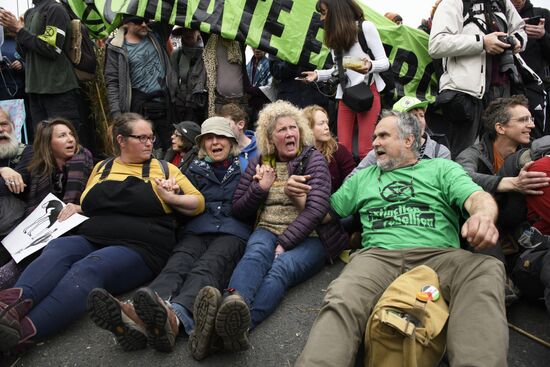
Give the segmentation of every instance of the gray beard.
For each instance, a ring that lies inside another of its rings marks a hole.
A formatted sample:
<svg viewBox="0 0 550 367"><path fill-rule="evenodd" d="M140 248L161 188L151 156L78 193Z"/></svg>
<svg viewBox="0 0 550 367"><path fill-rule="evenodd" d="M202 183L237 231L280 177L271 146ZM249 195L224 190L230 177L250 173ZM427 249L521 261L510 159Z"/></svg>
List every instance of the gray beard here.
<svg viewBox="0 0 550 367"><path fill-rule="evenodd" d="M10 135L9 134L10 138L9 142L5 143L0 143L0 159L7 159L12 158L16 156L18 152L18 146L19 144L17 140L14 135Z"/></svg>
<svg viewBox="0 0 550 367"><path fill-rule="evenodd" d="M383 163L382 163L378 161L376 163L379 168L383 171L385 172L393 170L407 165L407 158L406 153L402 151L400 156L397 158L390 159Z"/></svg>

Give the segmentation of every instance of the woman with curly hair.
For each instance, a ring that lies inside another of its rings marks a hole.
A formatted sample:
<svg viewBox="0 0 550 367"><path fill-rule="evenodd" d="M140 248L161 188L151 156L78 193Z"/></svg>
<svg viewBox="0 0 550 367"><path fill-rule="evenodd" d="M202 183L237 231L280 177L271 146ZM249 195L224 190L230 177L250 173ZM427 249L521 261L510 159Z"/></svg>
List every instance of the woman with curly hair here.
<svg viewBox="0 0 550 367"><path fill-rule="evenodd" d="M324 24L324 42L332 51L333 60L337 60L334 70L338 69L338 59L342 65L343 58L347 56L360 59L359 63L346 66L345 70L339 70L340 80L336 96L340 101L338 107L338 139L348 150L352 151L353 132L357 121L358 131L358 155L361 160L372 148L372 138L374 127L381 110L381 104L379 92L384 89L385 84L379 74L389 68L389 62L384 50L378 31L373 23L364 19L363 11L354 0L320 0L317 4L316 9L321 15L321 20ZM347 88L364 82L369 85L373 95L372 107L368 110L363 112L355 112L342 101L343 91L342 84ZM324 81L330 78L334 69L303 72L307 82ZM362 48L359 37L363 37L373 55L368 55Z"/></svg>
<svg viewBox="0 0 550 367"><path fill-rule="evenodd" d="M315 142L314 143L317 150L324 156L328 163L328 166L331 177L331 193L333 193L340 187L347 175L351 173L355 166L353 157L347 148L335 140L330 131L328 121L328 113L323 107L316 105L307 106L303 111L304 115L308 121L313 133Z"/></svg>
<svg viewBox="0 0 550 367"><path fill-rule="evenodd" d="M233 273L224 299L216 289L203 289L195 303L210 303L210 310L200 313L194 337L204 349L192 351L194 356L204 357L208 354L213 336L220 337L224 350L235 351L249 348L248 330L254 328L273 312L282 299L286 290L308 279L321 270L327 258L332 259L336 254L333 249L325 247L318 234L318 227L329 208L330 176L326 161L321 153L312 147L313 138L307 122L300 109L285 101L278 101L268 105L260 112L256 134L260 156L251 160L235 191L232 208L235 216L248 221L256 221L256 226L247 243L245 253ZM287 192L288 181L296 175L307 175L308 193L298 197Z"/></svg>

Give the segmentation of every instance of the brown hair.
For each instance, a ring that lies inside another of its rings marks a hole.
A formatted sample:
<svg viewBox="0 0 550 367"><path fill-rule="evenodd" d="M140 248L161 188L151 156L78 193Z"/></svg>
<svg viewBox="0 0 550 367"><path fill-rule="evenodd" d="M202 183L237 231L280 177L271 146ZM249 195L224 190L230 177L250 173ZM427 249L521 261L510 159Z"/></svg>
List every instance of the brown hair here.
<svg viewBox="0 0 550 367"><path fill-rule="evenodd" d="M238 105L234 103L230 103L222 105L218 111L217 115L223 117L229 117L236 123L242 120L246 123L245 124L243 130L247 128L248 116L246 112L243 108Z"/></svg>
<svg viewBox="0 0 550 367"><path fill-rule="evenodd" d="M511 117L509 109L519 105L528 108L528 99L523 95L516 95L506 98L497 98L491 102L482 114L482 120L484 124L485 131L493 142L496 138L496 131L495 127L497 123L504 125L508 123Z"/></svg>
<svg viewBox="0 0 550 367"><path fill-rule="evenodd" d="M316 10L320 13L320 7L323 3L328 9L324 23L324 43L331 49L339 51L347 51L357 42L358 28L357 21L364 21L364 13L360 6L353 0L319 0L316 6Z"/></svg>
<svg viewBox="0 0 550 367"><path fill-rule="evenodd" d="M331 133L331 138L327 141L321 143L321 147L320 151L323 155L328 163L332 162L334 152L338 149L338 145ZM303 113L309 123L310 129L311 127L312 131L315 124L315 120L314 118L315 112L319 111L324 113L328 117L327 111L322 107L318 105L312 105L303 109Z"/></svg>
<svg viewBox="0 0 550 367"><path fill-rule="evenodd" d="M80 147L76 130L71 122L62 118L55 118L48 120L44 120L37 125L33 146L33 157L29 165L29 171L38 176L45 176L53 174L56 169L56 161L51 147L51 143L54 127L57 125L66 125L71 131L75 140L75 155L80 149Z"/></svg>
<svg viewBox="0 0 550 367"><path fill-rule="evenodd" d="M114 148L116 155L120 155L120 146L117 140L117 136L120 135L126 138L132 133L133 127L133 123L137 121L142 120L148 122L152 129L153 125L152 122L148 120L144 117L138 113L128 112L120 115L114 119L112 127L112 140Z"/></svg>

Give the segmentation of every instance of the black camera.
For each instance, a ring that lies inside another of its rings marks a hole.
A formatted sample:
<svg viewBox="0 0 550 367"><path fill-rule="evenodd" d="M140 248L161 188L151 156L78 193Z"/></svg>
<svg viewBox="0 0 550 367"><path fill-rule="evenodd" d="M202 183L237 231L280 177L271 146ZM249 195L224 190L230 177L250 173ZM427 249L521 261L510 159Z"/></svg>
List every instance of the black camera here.
<svg viewBox="0 0 550 367"><path fill-rule="evenodd" d="M512 79L515 84L520 84L521 82L520 76L515 63L513 52L513 50L516 46L516 39L512 36L509 35L505 36L498 36L498 40L511 46L505 50L500 56L499 67L499 71L503 73L508 73Z"/></svg>

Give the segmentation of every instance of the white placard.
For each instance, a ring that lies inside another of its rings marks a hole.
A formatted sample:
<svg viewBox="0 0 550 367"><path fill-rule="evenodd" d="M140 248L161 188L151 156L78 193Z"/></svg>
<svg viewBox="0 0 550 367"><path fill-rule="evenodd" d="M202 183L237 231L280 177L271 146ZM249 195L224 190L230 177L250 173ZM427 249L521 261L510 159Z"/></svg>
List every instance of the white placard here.
<svg viewBox="0 0 550 367"><path fill-rule="evenodd" d="M27 218L23 221L8 235L1 242L9 252L14 260L18 263L26 257L46 246L51 240L56 238L67 232L89 218L79 214L74 214L70 217L62 222L57 221L58 214L66 205L51 193L46 196L46 197Z"/></svg>

